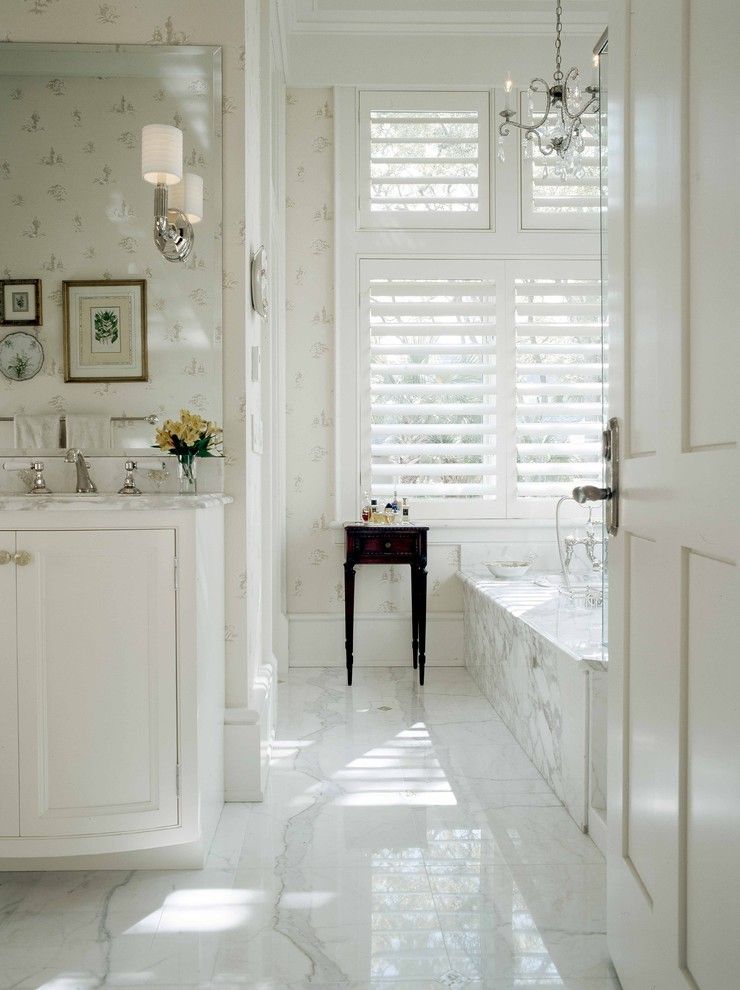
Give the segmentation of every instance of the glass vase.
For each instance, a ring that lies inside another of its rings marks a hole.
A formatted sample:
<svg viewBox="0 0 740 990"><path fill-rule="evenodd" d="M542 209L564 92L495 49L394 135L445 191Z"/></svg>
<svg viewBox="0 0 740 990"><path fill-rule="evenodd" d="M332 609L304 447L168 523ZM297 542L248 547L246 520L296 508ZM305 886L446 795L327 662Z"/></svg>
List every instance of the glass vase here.
<svg viewBox="0 0 740 990"><path fill-rule="evenodd" d="M183 495L193 495L197 494L197 457L192 454L177 454L178 464L179 492Z"/></svg>

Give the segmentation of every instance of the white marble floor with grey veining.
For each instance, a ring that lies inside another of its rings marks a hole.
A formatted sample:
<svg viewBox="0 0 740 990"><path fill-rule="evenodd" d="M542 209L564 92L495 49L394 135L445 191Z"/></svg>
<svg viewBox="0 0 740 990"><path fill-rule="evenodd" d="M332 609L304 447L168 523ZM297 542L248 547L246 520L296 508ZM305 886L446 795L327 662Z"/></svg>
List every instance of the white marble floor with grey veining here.
<svg viewBox="0 0 740 990"><path fill-rule="evenodd" d="M605 865L594 844L576 827L463 668L430 668L425 689L415 685L411 670L357 668L354 688L347 689L341 669L295 669L280 687L278 728L270 782L264 804L226 806L206 870L195 872L127 872L0 874L0 989L85 990L97 987L131 987L284 990L312 987L400 990L475 987L490 990L619 990L605 950Z"/></svg>

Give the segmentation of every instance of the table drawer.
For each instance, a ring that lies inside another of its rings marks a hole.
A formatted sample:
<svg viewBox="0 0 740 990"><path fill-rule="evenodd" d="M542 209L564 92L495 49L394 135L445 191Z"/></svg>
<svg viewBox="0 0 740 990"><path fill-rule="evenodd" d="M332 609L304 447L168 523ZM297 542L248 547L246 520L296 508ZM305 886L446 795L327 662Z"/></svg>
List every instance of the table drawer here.
<svg viewBox="0 0 740 990"><path fill-rule="evenodd" d="M374 557L393 556L412 556L419 552L419 538L417 534L390 534L374 533L372 534L353 535L349 537L350 547L350 552L361 555Z"/></svg>

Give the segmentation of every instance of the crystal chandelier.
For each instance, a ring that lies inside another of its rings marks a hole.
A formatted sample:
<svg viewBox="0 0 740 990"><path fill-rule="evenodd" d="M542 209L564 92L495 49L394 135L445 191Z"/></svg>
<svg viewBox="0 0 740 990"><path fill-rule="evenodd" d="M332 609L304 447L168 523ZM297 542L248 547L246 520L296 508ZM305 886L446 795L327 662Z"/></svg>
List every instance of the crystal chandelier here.
<svg viewBox="0 0 740 990"><path fill-rule="evenodd" d="M504 139L509 133L512 126L523 131L523 145L526 155L531 156L533 141L542 155L548 156L555 154L560 160L555 172L582 175L581 155L585 146L583 134L584 126L583 115L599 112L598 56L594 56L594 78L582 96L579 82L580 74L578 68L572 66L564 76L561 66L562 1L556 0L555 68L552 86L539 76L530 82L528 92L530 123L516 122L516 112L510 108L512 80L508 78L505 85L506 99L505 109L499 113L504 120L499 126L498 159L504 161ZM535 103L538 94L544 97L544 109L536 120Z"/></svg>

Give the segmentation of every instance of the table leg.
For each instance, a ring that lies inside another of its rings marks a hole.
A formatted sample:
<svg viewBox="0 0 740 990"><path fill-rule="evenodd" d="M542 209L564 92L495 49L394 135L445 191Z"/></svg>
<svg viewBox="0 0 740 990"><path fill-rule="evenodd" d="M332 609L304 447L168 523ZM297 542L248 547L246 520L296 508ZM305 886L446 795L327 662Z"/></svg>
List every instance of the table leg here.
<svg viewBox="0 0 740 990"><path fill-rule="evenodd" d="M425 653L426 637L427 586L427 571L425 566L419 568L417 597L418 595L418 614L419 658L419 681L420 685L424 686L426 657Z"/></svg>
<svg viewBox="0 0 740 990"><path fill-rule="evenodd" d="M419 627L418 614L419 597L418 592L418 567L412 564L410 569L411 575L411 592L412 614L412 641L413 669L416 670L418 666L418 631Z"/></svg>
<svg viewBox="0 0 740 990"><path fill-rule="evenodd" d="M353 654L353 630L354 606L355 566L351 563L346 561L344 566L345 578L345 643L347 678L348 685L352 686Z"/></svg>

